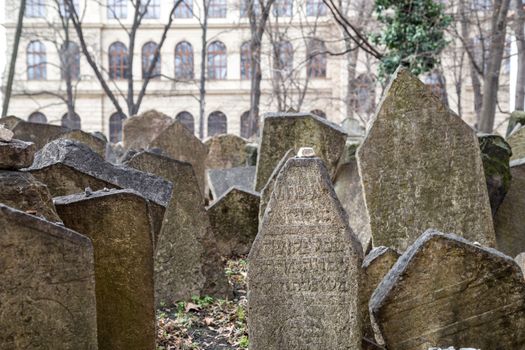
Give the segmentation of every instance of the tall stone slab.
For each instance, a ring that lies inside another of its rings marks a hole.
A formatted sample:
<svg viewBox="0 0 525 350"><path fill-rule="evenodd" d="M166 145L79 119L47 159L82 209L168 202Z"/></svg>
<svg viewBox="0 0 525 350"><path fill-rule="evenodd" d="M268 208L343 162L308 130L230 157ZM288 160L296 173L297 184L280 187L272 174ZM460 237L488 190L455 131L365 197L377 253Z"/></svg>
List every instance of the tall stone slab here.
<svg viewBox="0 0 525 350"><path fill-rule="evenodd" d="M478 141L475 132L456 115L449 110L422 82L402 67L394 75L366 137L358 150L357 155L374 246L388 246L403 252L420 234L429 228L455 233L468 239L489 246L494 246L495 240L491 212Z"/></svg>
<svg viewBox="0 0 525 350"><path fill-rule="evenodd" d="M428 230L409 247L384 278L373 294L369 306L379 336L383 338L388 350L426 350L433 347L446 347L485 349L525 349L525 282L521 270L514 260L494 249L482 247L453 234L444 234L434 230Z"/></svg>
<svg viewBox="0 0 525 350"><path fill-rule="evenodd" d="M67 139L80 142L88 146L101 157L104 159L106 152L107 141L100 137L90 133L80 130L70 130L58 136L57 139Z"/></svg>
<svg viewBox="0 0 525 350"><path fill-rule="evenodd" d="M155 350L155 310L154 301L152 223L149 214L147 201L137 193L131 190L108 190L95 192L88 196L81 194L55 198L57 210L67 228L72 228L90 238L94 247L98 337L99 350Z"/></svg>
<svg viewBox="0 0 525 350"><path fill-rule="evenodd" d="M232 187L237 187L252 191L253 183L255 175L255 166L245 166L243 167L239 167L223 169L211 169L207 170L207 181L210 192L210 197L215 200L220 197Z"/></svg>
<svg viewBox="0 0 525 350"><path fill-rule="evenodd" d="M206 169L222 169L238 167L246 165L248 155L246 151L247 141L241 137L231 134L223 134L214 136L205 141L205 143L209 150L206 162Z"/></svg>
<svg viewBox="0 0 525 350"><path fill-rule="evenodd" d="M53 224L34 216L0 204L0 313L0 349L38 349L97 350L97 335L93 248L89 239L64 227Z"/></svg>
<svg viewBox="0 0 525 350"><path fill-rule="evenodd" d="M359 349L361 344L361 323L359 299L360 287L360 268L362 261L362 248L348 226L346 216L332 188L329 172L319 158L292 158L287 161L277 179L259 232L250 252L248 260L248 321L251 350Z"/></svg>
<svg viewBox="0 0 525 350"><path fill-rule="evenodd" d="M194 296L203 296L207 295L219 298L227 298L231 296L231 292L218 251L216 238L212 230L209 218L205 210L203 198L199 190L198 184L191 164L150 152L139 152L127 164L132 167L165 178L173 183L173 195L166 211L161 231L156 243L155 258L155 281L156 301L158 305L165 304L169 305L180 300L187 300Z"/></svg>
<svg viewBox="0 0 525 350"><path fill-rule="evenodd" d="M173 119L166 115L155 110L149 110L137 116L134 116L124 121L123 128L123 143L125 149L146 149L151 141L152 141L173 122Z"/></svg>
<svg viewBox="0 0 525 350"><path fill-rule="evenodd" d="M512 152L511 160L517 160L525 158L525 127L519 127L510 134L507 139L508 144L511 146Z"/></svg>
<svg viewBox="0 0 525 350"><path fill-rule="evenodd" d="M281 113L277 114L268 114L264 116L264 124L259 146L256 177L255 182L255 190L260 191L266 184L275 168L289 149L293 149L296 153L300 147L310 147L314 148L315 152L325 163L329 172L330 176L334 176L338 161L343 152L346 139L346 134L342 128L324 119L312 114L296 113Z"/></svg>

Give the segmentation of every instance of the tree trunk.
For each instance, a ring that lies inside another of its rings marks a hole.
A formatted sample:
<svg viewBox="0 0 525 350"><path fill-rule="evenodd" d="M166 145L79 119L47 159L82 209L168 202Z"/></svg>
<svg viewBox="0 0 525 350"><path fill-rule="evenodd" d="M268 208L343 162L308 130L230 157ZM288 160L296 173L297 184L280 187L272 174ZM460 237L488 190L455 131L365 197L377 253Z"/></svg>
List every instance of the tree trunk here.
<svg viewBox="0 0 525 350"><path fill-rule="evenodd" d="M204 17L202 25L202 33L201 40L202 44L201 51L201 67L199 87L199 136L202 141L204 138L204 126L206 103L206 75L207 43L207 37L208 5L209 0L205 0L204 7Z"/></svg>
<svg viewBox="0 0 525 350"><path fill-rule="evenodd" d="M522 0L515 0L516 8L516 16L513 27L516 38L518 65L515 98L515 110L523 111L525 107L525 35L524 31L525 25L525 13L523 6Z"/></svg>

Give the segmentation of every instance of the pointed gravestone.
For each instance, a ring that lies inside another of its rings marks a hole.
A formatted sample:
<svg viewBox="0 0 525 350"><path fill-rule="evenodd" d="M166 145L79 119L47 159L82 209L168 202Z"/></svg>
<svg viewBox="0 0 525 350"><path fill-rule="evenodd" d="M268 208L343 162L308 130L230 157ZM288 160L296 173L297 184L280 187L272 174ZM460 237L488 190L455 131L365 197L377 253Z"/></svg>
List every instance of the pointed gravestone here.
<svg viewBox="0 0 525 350"><path fill-rule="evenodd" d="M388 246L403 252L424 231L432 227L457 234L473 241L477 241L484 245L493 246L495 241L491 212L478 141L475 132L456 115L449 110L421 81L404 69L400 69L394 75L363 144L359 147L357 155L374 246Z"/></svg>
<svg viewBox="0 0 525 350"><path fill-rule="evenodd" d="M362 249L348 226L345 214L333 190L327 169L319 158L297 158L288 159L277 179L260 230L250 252L248 270L248 294L250 345L251 350L348 349L359 349L361 342L361 327L359 305L360 281L360 268L362 260Z"/></svg>
<svg viewBox="0 0 525 350"><path fill-rule="evenodd" d="M0 312L0 349L68 349L91 350L97 349L97 331L93 247L89 239L73 231L0 204Z"/></svg>
<svg viewBox="0 0 525 350"><path fill-rule="evenodd" d="M209 150L206 162L206 169L223 169L243 166L246 165L248 155L246 149L247 141L244 139L238 136L230 134L221 134L209 138L205 143L208 147Z"/></svg>
<svg viewBox="0 0 525 350"><path fill-rule="evenodd" d="M128 190L108 190L55 198L57 210L66 227L74 229L91 239L94 247L98 337L98 350L142 350L155 348L155 316L153 274L153 258L152 227L147 201L134 191Z"/></svg>
<svg viewBox="0 0 525 350"><path fill-rule="evenodd" d="M166 115L155 110L149 110L137 116L134 116L124 121L123 128L123 143L125 149L134 149L138 150L147 148L150 142L152 141L173 122L173 119Z"/></svg>

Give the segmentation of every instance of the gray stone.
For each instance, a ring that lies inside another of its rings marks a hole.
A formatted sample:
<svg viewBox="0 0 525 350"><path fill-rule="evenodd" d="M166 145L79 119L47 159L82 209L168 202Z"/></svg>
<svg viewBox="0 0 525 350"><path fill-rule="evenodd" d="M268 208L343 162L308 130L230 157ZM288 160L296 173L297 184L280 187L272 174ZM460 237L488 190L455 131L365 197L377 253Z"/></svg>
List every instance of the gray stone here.
<svg viewBox="0 0 525 350"><path fill-rule="evenodd" d="M247 155L247 161L246 165L249 166L256 166L257 164L258 150L258 144L254 143L250 143L246 145L245 150L245 151Z"/></svg>
<svg viewBox="0 0 525 350"><path fill-rule="evenodd" d="M334 176L337 164L344 149L346 134L339 126L317 116L311 114L295 113L281 113L279 114L268 114L264 116L264 125L259 147L255 185L255 190L260 191L267 183L274 169L289 149L293 149L296 153L300 147L310 147L314 148L315 152L325 163L331 176Z"/></svg>
<svg viewBox="0 0 525 350"><path fill-rule="evenodd" d="M251 350L348 349L359 349L361 344L360 289L360 268L362 261L362 248L348 226L346 216L333 190L328 171L319 158L291 158L286 163L277 179L259 232L248 257L248 325Z"/></svg>
<svg viewBox="0 0 525 350"><path fill-rule="evenodd" d="M134 116L124 121L123 126L123 143L125 149L143 149L147 148L151 141L152 141L173 122L173 119L166 115L155 110L149 110L137 116Z"/></svg>
<svg viewBox="0 0 525 350"><path fill-rule="evenodd" d="M35 123L24 121L20 121L15 124L12 130L14 133L14 138L24 141L29 142L33 142L38 150L44 147L47 143L52 141L58 138L62 134L63 134L70 130L64 127L50 124Z"/></svg>
<svg viewBox="0 0 525 350"><path fill-rule="evenodd" d="M512 152L511 160L517 160L525 158L525 127L519 127L508 136L507 141L510 146L511 146Z"/></svg>
<svg viewBox="0 0 525 350"><path fill-rule="evenodd" d="M516 110L516 111L512 112L510 117L508 123L506 134L506 137L508 137L514 129L518 126L525 126L525 112Z"/></svg>
<svg viewBox="0 0 525 350"><path fill-rule="evenodd" d="M106 153L106 149L107 141L105 141L99 136L79 130L70 130L60 135L56 139L67 139L80 142L88 146L101 157L104 158Z"/></svg>
<svg viewBox="0 0 525 350"><path fill-rule="evenodd" d="M525 282L520 269L513 259L493 249L473 244L458 236L450 234L444 234L434 230L428 230L409 247L384 278L373 294L369 304L371 314L378 331L376 335L383 338L388 350L425 350L432 347L445 347L452 344L456 347L472 347L482 349L523 349L525 345Z"/></svg>
<svg viewBox="0 0 525 350"><path fill-rule="evenodd" d="M240 167L225 169L211 169L207 170L207 179L212 198L216 199L220 197L230 188L235 186L246 190L251 191L253 187L253 183L255 175L255 166L247 166L245 167Z"/></svg>
<svg viewBox="0 0 525 350"><path fill-rule="evenodd" d="M525 275L525 253L520 253L514 259L521 269L524 275Z"/></svg>
<svg viewBox="0 0 525 350"><path fill-rule="evenodd" d="M12 131L8 129L2 124L0 124L0 141L7 142L11 141L14 135Z"/></svg>
<svg viewBox="0 0 525 350"><path fill-rule="evenodd" d="M246 140L238 136L230 134L223 134L215 136L208 139L205 143L208 148L208 155L206 161L206 168L211 169L224 169L245 166L247 162L247 154L245 149L247 144Z"/></svg>
<svg viewBox="0 0 525 350"><path fill-rule="evenodd" d="M478 141L475 133L467 124L451 111L418 79L402 68L394 75L367 135L357 152L357 156L374 246L387 246L403 252L421 233L431 227L448 232L454 232L459 235L487 246L495 246L495 239L490 206Z"/></svg>
<svg viewBox="0 0 525 350"><path fill-rule="evenodd" d="M36 150L35 145L30 142L26 142L14 139L9 142L0 141L0 170L15 170L25 168L31 166L33 161Z"/></svg>
<svg viewBox="0 0 525 350"><path fill-rule="evenodd" d="M232 187L224 194L212 203L212 205L207 209L212 227L215 234L219 251L222 256L238 256L248 254L258 231L258 218L260 197L258 193L240 188L236 187Z"/></svg>
<svg viewBox="0 0 525 350"><path fill-rule="evenodd" d="M68 229L48 222L37 217L0 204L0 295L0 348L5 349L66 349L93 350L97 349L97 328L93 252L93 247L89 239Z"/></svg>
<svg viewBox="0 0 525 350"><path fill-rule="evenodd" d="M0 124L2 124L7 128L11 130L13 130L16 125L17 124L22 121L24 120L22 119L12 115L11 115L9 116L8 116L0 118Z"/></svg>
<svg viewBox="0 0 525 350"><path fill-rule="evenodd" d="M90 238L94 247L97 308L98 350L142 350L155 348L155 313L154 298L152 225L147 202L142 196L131 190L96 191L86 197L85 193L55 198L57 210L67 228L72 228Z"/></svg>

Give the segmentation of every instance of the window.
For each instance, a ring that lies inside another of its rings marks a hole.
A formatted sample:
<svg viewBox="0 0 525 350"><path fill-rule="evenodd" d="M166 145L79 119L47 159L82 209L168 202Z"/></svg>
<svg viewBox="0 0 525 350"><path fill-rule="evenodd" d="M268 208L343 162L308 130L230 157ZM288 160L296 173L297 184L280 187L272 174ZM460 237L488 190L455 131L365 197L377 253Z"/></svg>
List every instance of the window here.
<svg viewBox="0 0 525 350"><path fill-rule="evenodd" d="M251 79L251 58L252 60L251 53L250 42L246 42L241 45L240 51L241 73L241 79L246 80Z"/></svg>
<svg viewBox="0 0 525 350"><path fill-rule="evenodd" d="M326 119L326 113L323 111L319 109L315 109L310 112L310 113L324 119Z"/></svg>
<svg viewBox="0 0 525 350"><path fill-rule="evenodd" d="M66 80L78 80L80 77L80 52L79 48L77 44L73 42L63 42L60 52L61 70L61 79Z"/></svg>
<svg viewBox="0 0 525 350"><path fill-rule="evenodd" d="M149 19L159 19L160 17L160 0L149 0L149 4L147 0L142 0L141 5L141 11L142 13L145 9L144 17L142 18Z"/></svg>
<svg viewBox="0 0 525 350"><path fill-rule="evenodd" d="M109 74L110 78L115 80L120 79L128 79L128 51L125 45L120 42L116 42L111 45L109 49Z"/></svg>
<svg viewBox="0 0 525 350"><path fill-rule="evenodd" d="M155 55L158 50L158 45L153 42L148 42L143 46L142 51L142 71L143 79L145 79L148 75L149 70L155 59ZM156 61L155 66L152 71L150 78L160 78L161 70L161 59L160 53Z"/></svg>
<svg viewBox="0 0 525 350"><path fill-rule="evenodd" d="M28 44L27 50L27 66L28 80L45 80L47 75L46 68L46 49L43 43L39 41L33 41Z"/></svg>
<svg viewBox="0 0 525 350"><path fill-rule="evenodd" d="M326 52L326 48L324 42L320 40L316 39L312 39L309 43L307 49L307 60L308 58L307 67L307 71L308 77L315 78L322 78L326 77L327 56Z"/></svg>
<svg viewBox="0 0 525 350"><path fill-rule="evenodd" d="M277 70L284 76L288 74L292 71L293 67L293 47L291 43L287 41L282 41L277 44L275 55L276 53L277 57L276 61L277 65Z"/></svg>
<svg viewBox="0 0 525 350"><path fill-rule="evenodd" d="M127 6L128 0L106 0L108 1L107 6L107 17L110 19L123 19L127 18Z"/></svg>
<svg viewBox="0 0 525 350"><path fill-rule="evenodd" d="M183 80L189 80L193 79L193 71L194 67L193 54L193 50L191 44L185 41L184 41L177 44L175 48L175 78Z"/></svg>
<svg viewBox="0 0 525 350"><path fill-rule="evenodd" d="M70 17L69 6L70 2L72 4L75 11L78 15L79 9L79 0L60 0L59 5L59 10L60 16L64 18L68 18Z"/></svg>
<svg viewBox="0 0 525 350"><path fill-rule="evenodd" d="M175 120L181 122L187 129L191 131L192 135L194 132L194 119L192 115L188 112L184 111L177 114Z"/></svg>
<svg viewBox="0 0 525 350"><path fill-rule="evenodd" d="M256 120L251 121L250 118L250 113L251 112L247 111L241 115L241 137L248 139L249 139L258 134L258 121Z"/></svg>
<svg viewBox="0 0 525 350"><path fill-rule="evenodd" d="M75 130L77 129L81 129L81 120L78 114L74 113L71 117L68 117L68 113L67 113L62 116L61 123L62 126L71 129Z"/></svg>
<svg viewBox="0 0 525 350"><path fill-rule="evenodd" d="M375 82L373 78L366 74L360 74L357 78L351 81L348 88L353 92L351 96L351 104L354 110L358 113L370 114L374 112L375 106Z"/></svg>
<svg viewBox="0 0 525 350"><path fill-rule="evenodd" d="M45 0L26 0L26 6L24 14L26 18L27 17L34 18L45 17Z"/></svg>
<svg viewBox="0 0 525 350"><path fill-rule="evenodd" d="M225 0L209 0L209 5L208 14L210 18L225 18L227 13L227 1Z"/></svg>
<svg viewBox="0 0 525 350"><path fill-rule="evenodd" d="M227 62L226 47L221 41L216 41L211 43L208 47L208 51L207 55L208 57L207 61L208 65L208 78L212 80L222 80L226 79L227 75Z"/></svg>
<svg viewBox="0 0 525 350"><path fill-rule="evenodd" d="M219 111L216 111L211 113L208 117L208 131L207 133L208 137L227 133L227 118L225 114Z"/></svg>
<svg viewBox="0 0 525 350"><path fill-rule="evenodd" d="M254 13L257 17L261 15L261 7L260 0L241 0L240 13L241 17L248 17L250 5L251 7L253 3L253 9Z"/></svg>
<svg viewBox="0 0 525 350"><path fill-rule="evenodd" d="M28 121L34 123L45 124L47 123L47 119L45 115L43 113L39 112L34 112L28 117Z"/></svg>
<svg viewBox="0 0 525 350"><path fill-rule="evenodd" d="M307 16L325 16L327 12L327 10L323 0L306 0L306 12Z"/></svg>
<svg viewBox="0 0 525 350"><path fill-rule="evenodd" d="M191 18L193 14L192 11L193 4L193 0L182 0L178 5L176 9L175 8L174 17L177 18ZM175 1L179 1L177 0L172 0Z"/></svg>
<svg viewBox="0 0 525 350"><path fill-rule="evenodd" d="M292 5L292 0L276 0L274 3L273 8L273 12L274 16L279 17L291 17L293 8Z"/></svg>
<svg viewBox="0 0 525 350"><path fill-rule="evenodd" d="M126 118L126 117L123 113L115 112L110 116L109 123L109 134L110 142L112 143L116 143L122 141L122 137L123 123Z"/></svg>

